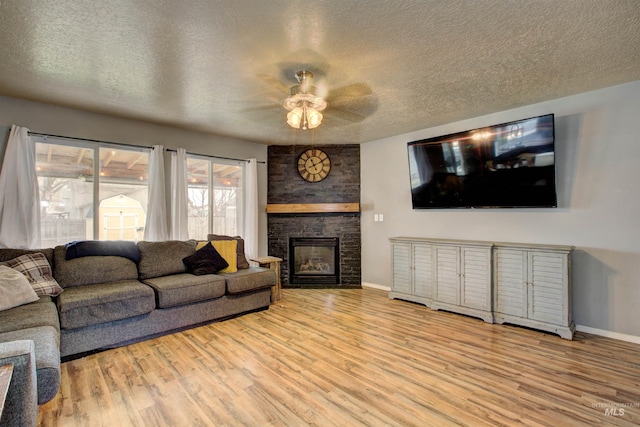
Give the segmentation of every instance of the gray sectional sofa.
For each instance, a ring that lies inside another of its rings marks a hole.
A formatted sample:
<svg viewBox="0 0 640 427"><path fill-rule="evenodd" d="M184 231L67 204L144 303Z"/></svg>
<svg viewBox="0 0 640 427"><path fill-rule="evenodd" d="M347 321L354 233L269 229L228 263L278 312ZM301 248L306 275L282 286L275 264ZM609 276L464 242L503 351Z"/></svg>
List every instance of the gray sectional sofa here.
<svg viewBox="0 0 640 427"><path fill-rule="evenodd" d="M55 397L60 385L60 360L93 351L114 347L177 330L252 311L268 308L270 301L270 288L276 284L275 271L268 269L249 266L245 259L238 271L225 273L196 275L189 273L182 260L196 252L196 241L167 241L163 242L138 242L139 259L134 260L118 255L92 255L68 259L67 246L32 251L12 249L0 249L0 263L25 254L40 252L44 254L52 267L53 276L64 290L57 297L43 296L37 301L0 312L0 365L21 356L28 360L30 352L35 362L36 382L31 391L23 389L29 384L28 378L16 379L16 371L12 381L0 425L31 425L38 406L29 408L25 414L25 394L35 393L39 405ZM244 253L237 253L238 258L244 258ZM15 384L20 390L12 390Z"/></svg>

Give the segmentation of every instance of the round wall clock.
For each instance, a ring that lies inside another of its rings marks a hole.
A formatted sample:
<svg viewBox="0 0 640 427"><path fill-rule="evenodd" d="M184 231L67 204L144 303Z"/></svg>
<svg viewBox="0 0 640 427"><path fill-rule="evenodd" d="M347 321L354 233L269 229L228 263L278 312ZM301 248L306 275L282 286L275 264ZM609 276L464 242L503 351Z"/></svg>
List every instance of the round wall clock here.
<svg viewBox="0 0 640 427"><path fill-rule="evenodd" d="M319 182L326 178L330 171L331 167L331 163L327 154L321 150L317 149L309 149L301 154L298 160L298 170L302 178L310 182Z"/></svg>

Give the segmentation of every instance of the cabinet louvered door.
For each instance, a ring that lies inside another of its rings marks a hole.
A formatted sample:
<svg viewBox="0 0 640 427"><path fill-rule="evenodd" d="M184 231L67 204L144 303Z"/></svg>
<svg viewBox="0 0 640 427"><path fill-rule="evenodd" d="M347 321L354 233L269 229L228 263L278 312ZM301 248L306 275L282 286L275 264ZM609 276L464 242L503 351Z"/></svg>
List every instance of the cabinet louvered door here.
<svg viewBox="0 0 640 427"><path fill-rule="evenodd" d="M393 263L392 290L396 292L408 294L412 293L411 279L412 271L413 271L411 263L411 251L412 245L408 243L401 243L397 242L392 245L392 258Z"/></svg>
<svg viewBox="0 0 640 427"><path fill-rule="evenodd" d="M432 243L419 238L399 238L391 238L392 266L392 282L388 298L406 300L422 304L430 307L432 303L433 285L433 256Z"/></svg>
<svg viewBox="0 0 640 427"><path fill-rule="evenodd" d="M458 305L460 304L460 282L459 263L460 251L458 247L452 246L435 246L435 263L436 267L435 278L435 290L436 292L435 299L440 302Z"/></svg>
<svg viewBox="0 0 640 427"><path fill-rule="evenodd" d="M427 298L432 298L433 280L432 246L428 244L417 244L413 246L413 253L414 277L413 275L414 291L415 295Z"/></svg>
<svg viewBox="0 0 640 427"><path fill-rule="evenodd" d="M542 252L528 252L528 302L528 317L538 321L557 324L567 323L565 319L568 277L567 256L560 254Z"/></svg>
<svg viewBox="0 0 640 427"><path fill-rule="evenodd" d="M461 247L461 270L462 275L461 290L461 306L483 310L491 310L491 248L483 248Z"/></svg>
<svg viewBox="0 0 640 427"><path fill-rule="evenodd" d="M496 312L521 317L527 317L527 292L528 288L527 283L527 252L522 250L500 249L496 249L495 254L495 287L494 308Z"/></svg>
<svg viewBox="0 0 640 427"><path fill-rule="evenodd" d="M571 317L571 267L570 258L573 248L566 246L540 246L519 248L506 246L496 248L494 254L494 270L495 288L494 301L495 321L499 323L511 323L556 333L563 338L572 339L576 327Z"/></svg>

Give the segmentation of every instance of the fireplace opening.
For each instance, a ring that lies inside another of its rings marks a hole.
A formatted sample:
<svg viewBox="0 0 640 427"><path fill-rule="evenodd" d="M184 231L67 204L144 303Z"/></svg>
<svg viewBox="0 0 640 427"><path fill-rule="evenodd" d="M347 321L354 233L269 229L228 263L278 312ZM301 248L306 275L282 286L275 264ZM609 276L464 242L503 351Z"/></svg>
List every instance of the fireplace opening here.
<svg viewBox="0 0 640 427"><path fill-rule="evenodd" d="M290 284L311 285L339 284L339 238L289 238Z"/></svg>

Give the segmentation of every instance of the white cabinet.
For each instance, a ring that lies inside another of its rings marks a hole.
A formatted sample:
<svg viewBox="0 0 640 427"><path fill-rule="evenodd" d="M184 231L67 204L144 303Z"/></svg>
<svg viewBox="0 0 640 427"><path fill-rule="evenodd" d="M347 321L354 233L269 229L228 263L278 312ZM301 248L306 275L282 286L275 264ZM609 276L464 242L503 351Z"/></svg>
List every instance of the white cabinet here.
<svg viewBox="0 0 640 427"><path fill-rule="evenodd" d="M437 310L446 310L481 318L487 322L508 323L556 333L565 339L572 339L575 330L571 310L571 259L572 247L564 246L534 245L401 237L391 238L392 260L392 284L389 297L421 303Z"/></svg>
<svg viewBox="0 0 640 427"><path fill-rule="evenodd" d="M567 339L572 339L575 328L571 311L571 253L573 248L560 246L531 246L500 244L494 247L494 322L499 323L510 323L556 333Z"/></svg>
<svg viewBox="0 0 640 427"><path fill-rule="evenodd" d="M407 300L424 304L430 306L431 302L433 285L432 284L433 273L432 264L432 245L428 242L409 239L392 239L392 282L391 291L388 297Z"/></svg>
<svg viewBox="0 0 640 427"><path fill-rule="evenodd" d="M453 242L447 243L434 243L434 294L431 309L442 309L481 318L487 322L493 322L492 308L491 255L492 244L488 243L462 242Z"/></svg>

